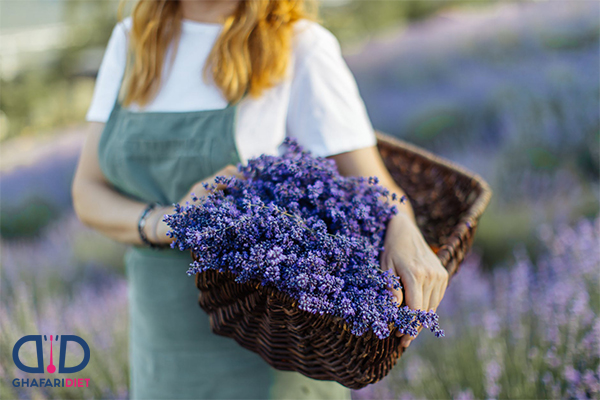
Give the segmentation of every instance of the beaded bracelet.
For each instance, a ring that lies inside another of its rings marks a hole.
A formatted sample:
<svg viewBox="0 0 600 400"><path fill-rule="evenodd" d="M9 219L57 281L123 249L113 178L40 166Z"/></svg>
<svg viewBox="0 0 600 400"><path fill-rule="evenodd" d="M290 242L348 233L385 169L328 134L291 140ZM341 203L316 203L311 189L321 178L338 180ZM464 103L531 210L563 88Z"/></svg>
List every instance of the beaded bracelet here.
<svg viewBox="0 0 600 400"><path fill-rule="evenodd" d="M148 204L141 215L138 222L138 229L140 237L143 243L144 243L149 247L155 249L167 247L163 245L158 245L153 243L149 241L145 234L143 230L146 222L146 218L149 212L161 204L154 202Z"/></svg>

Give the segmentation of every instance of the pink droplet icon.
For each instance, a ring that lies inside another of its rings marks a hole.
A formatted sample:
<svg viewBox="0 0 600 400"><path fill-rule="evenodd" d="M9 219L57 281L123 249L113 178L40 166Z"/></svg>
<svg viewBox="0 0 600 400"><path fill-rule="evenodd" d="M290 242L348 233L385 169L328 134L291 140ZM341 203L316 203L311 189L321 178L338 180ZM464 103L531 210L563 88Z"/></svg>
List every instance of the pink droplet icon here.
<svg viewBox="0 0 600 400"><path fill-rule="evenodd" d="M47 372L52 374L53 373L56 371L56 367L53 364L53 356L52 345L53 337L54 336L50 335L51 346L50 359L50 363L47 368Z"/></svg>

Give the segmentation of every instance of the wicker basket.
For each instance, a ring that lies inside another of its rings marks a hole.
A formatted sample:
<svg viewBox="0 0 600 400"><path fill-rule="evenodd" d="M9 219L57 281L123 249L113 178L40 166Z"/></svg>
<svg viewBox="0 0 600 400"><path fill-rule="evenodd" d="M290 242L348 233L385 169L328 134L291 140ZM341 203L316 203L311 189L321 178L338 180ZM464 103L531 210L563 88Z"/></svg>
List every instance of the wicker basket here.
<svg viewBox="0 0 600 400"><path fill-rule="evenodd" d="M379 339L370 331L359 337L350 333L348 326L341 318L314 314L298 309L295 300L271 287L263 287L258 282L242 284L234 282L232 273L209 270L196 275L196 285L200 289L199 304L209 314L212 331L216 334L233 338L243 347L257 353L273 367L280 370L297 371L310 378L321 380L332 380L352 389L359 389L378 381L387 375L403 352L399 339L394 333L384 340ZM491 192L485 181L454 164L412 145L378 132L378 147L388 169L400 187L405 191L413 206L422 233L452 277L456 272L470 246L480 217L491 197ZM192 251L192 258L198 259Z"/></svg>

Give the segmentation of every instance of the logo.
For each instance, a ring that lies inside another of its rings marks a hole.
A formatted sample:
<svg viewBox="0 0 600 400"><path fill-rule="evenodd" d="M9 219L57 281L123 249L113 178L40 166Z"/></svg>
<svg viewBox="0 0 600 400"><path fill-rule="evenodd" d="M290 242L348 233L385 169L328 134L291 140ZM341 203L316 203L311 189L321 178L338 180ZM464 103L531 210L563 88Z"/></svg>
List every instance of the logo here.
<svg viewBox="0 0 600 400"><path fill-rule="evenodd" d="M13 347L12 357L16 367L25 373L41 374L46 373L53 374L57 372L60 374L67 374L79 372L85 368L89 362L90 358L90 349L85 340L78 336L74 335L50 335L50 360L44 371L43 341L48 342L48 337L44 334L42 342L42 335L28 335L19 339ZM30 385L29 379L13 379L13 386L18 387L39 387L43 386L58 387L84 387L84 380L87 388L91 379L82 378L78 379L58 379L46 379L42 378L38 380L33 378ZM24 344L30 342L34 342L37 356L37 365L34 366L26 365L19 359L19 351ZM69 367L65 365L66 353L69 342L74 346L80 346L84 354L83 360L77 365ZM58 360L58 368L54 363L53 344L59 342L60 338L60 350Z"/></svg>

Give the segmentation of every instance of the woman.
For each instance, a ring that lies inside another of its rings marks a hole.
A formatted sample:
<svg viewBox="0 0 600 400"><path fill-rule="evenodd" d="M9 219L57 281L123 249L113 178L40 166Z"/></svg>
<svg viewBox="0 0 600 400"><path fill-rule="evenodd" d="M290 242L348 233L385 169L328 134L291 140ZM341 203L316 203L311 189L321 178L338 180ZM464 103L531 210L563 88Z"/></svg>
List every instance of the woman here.
<svg viewBox="0 0 600 400"><path fill-rule="evenodd" d="M131 394L133 398L254 398L350 399L350 390L334 382L313 380L295 372L274 370L256 354L240 347L234 340L211 334L208 317L197 305L198 290L185 272L192 260L189 253L169 248L168 227L161 217L173 212L172 203L192 202L191 194L206 195L202 183L217 175L237 174L234 165L264 153L276 154L285 136L292 136L315 155L334 158L342 175L379 176L381 184L402 195L385 168L377 150L374 133L355 82L342 57L337 39L317 22L302 0L196 1L137 1L130 16L115 25L102 62L87 117L89 128L72 187L74 207L81 222L129 246L124 260L129 284ZM384 269L391 269L401 278L406 292L406 305L416 309L436 309L443 296L449 276L418 231L410 205L406 202L388 225L381 262ZM412 337L402 337L402 346L408 346ZM402 292L396 290L397 301L402 302Z"/></svg>

